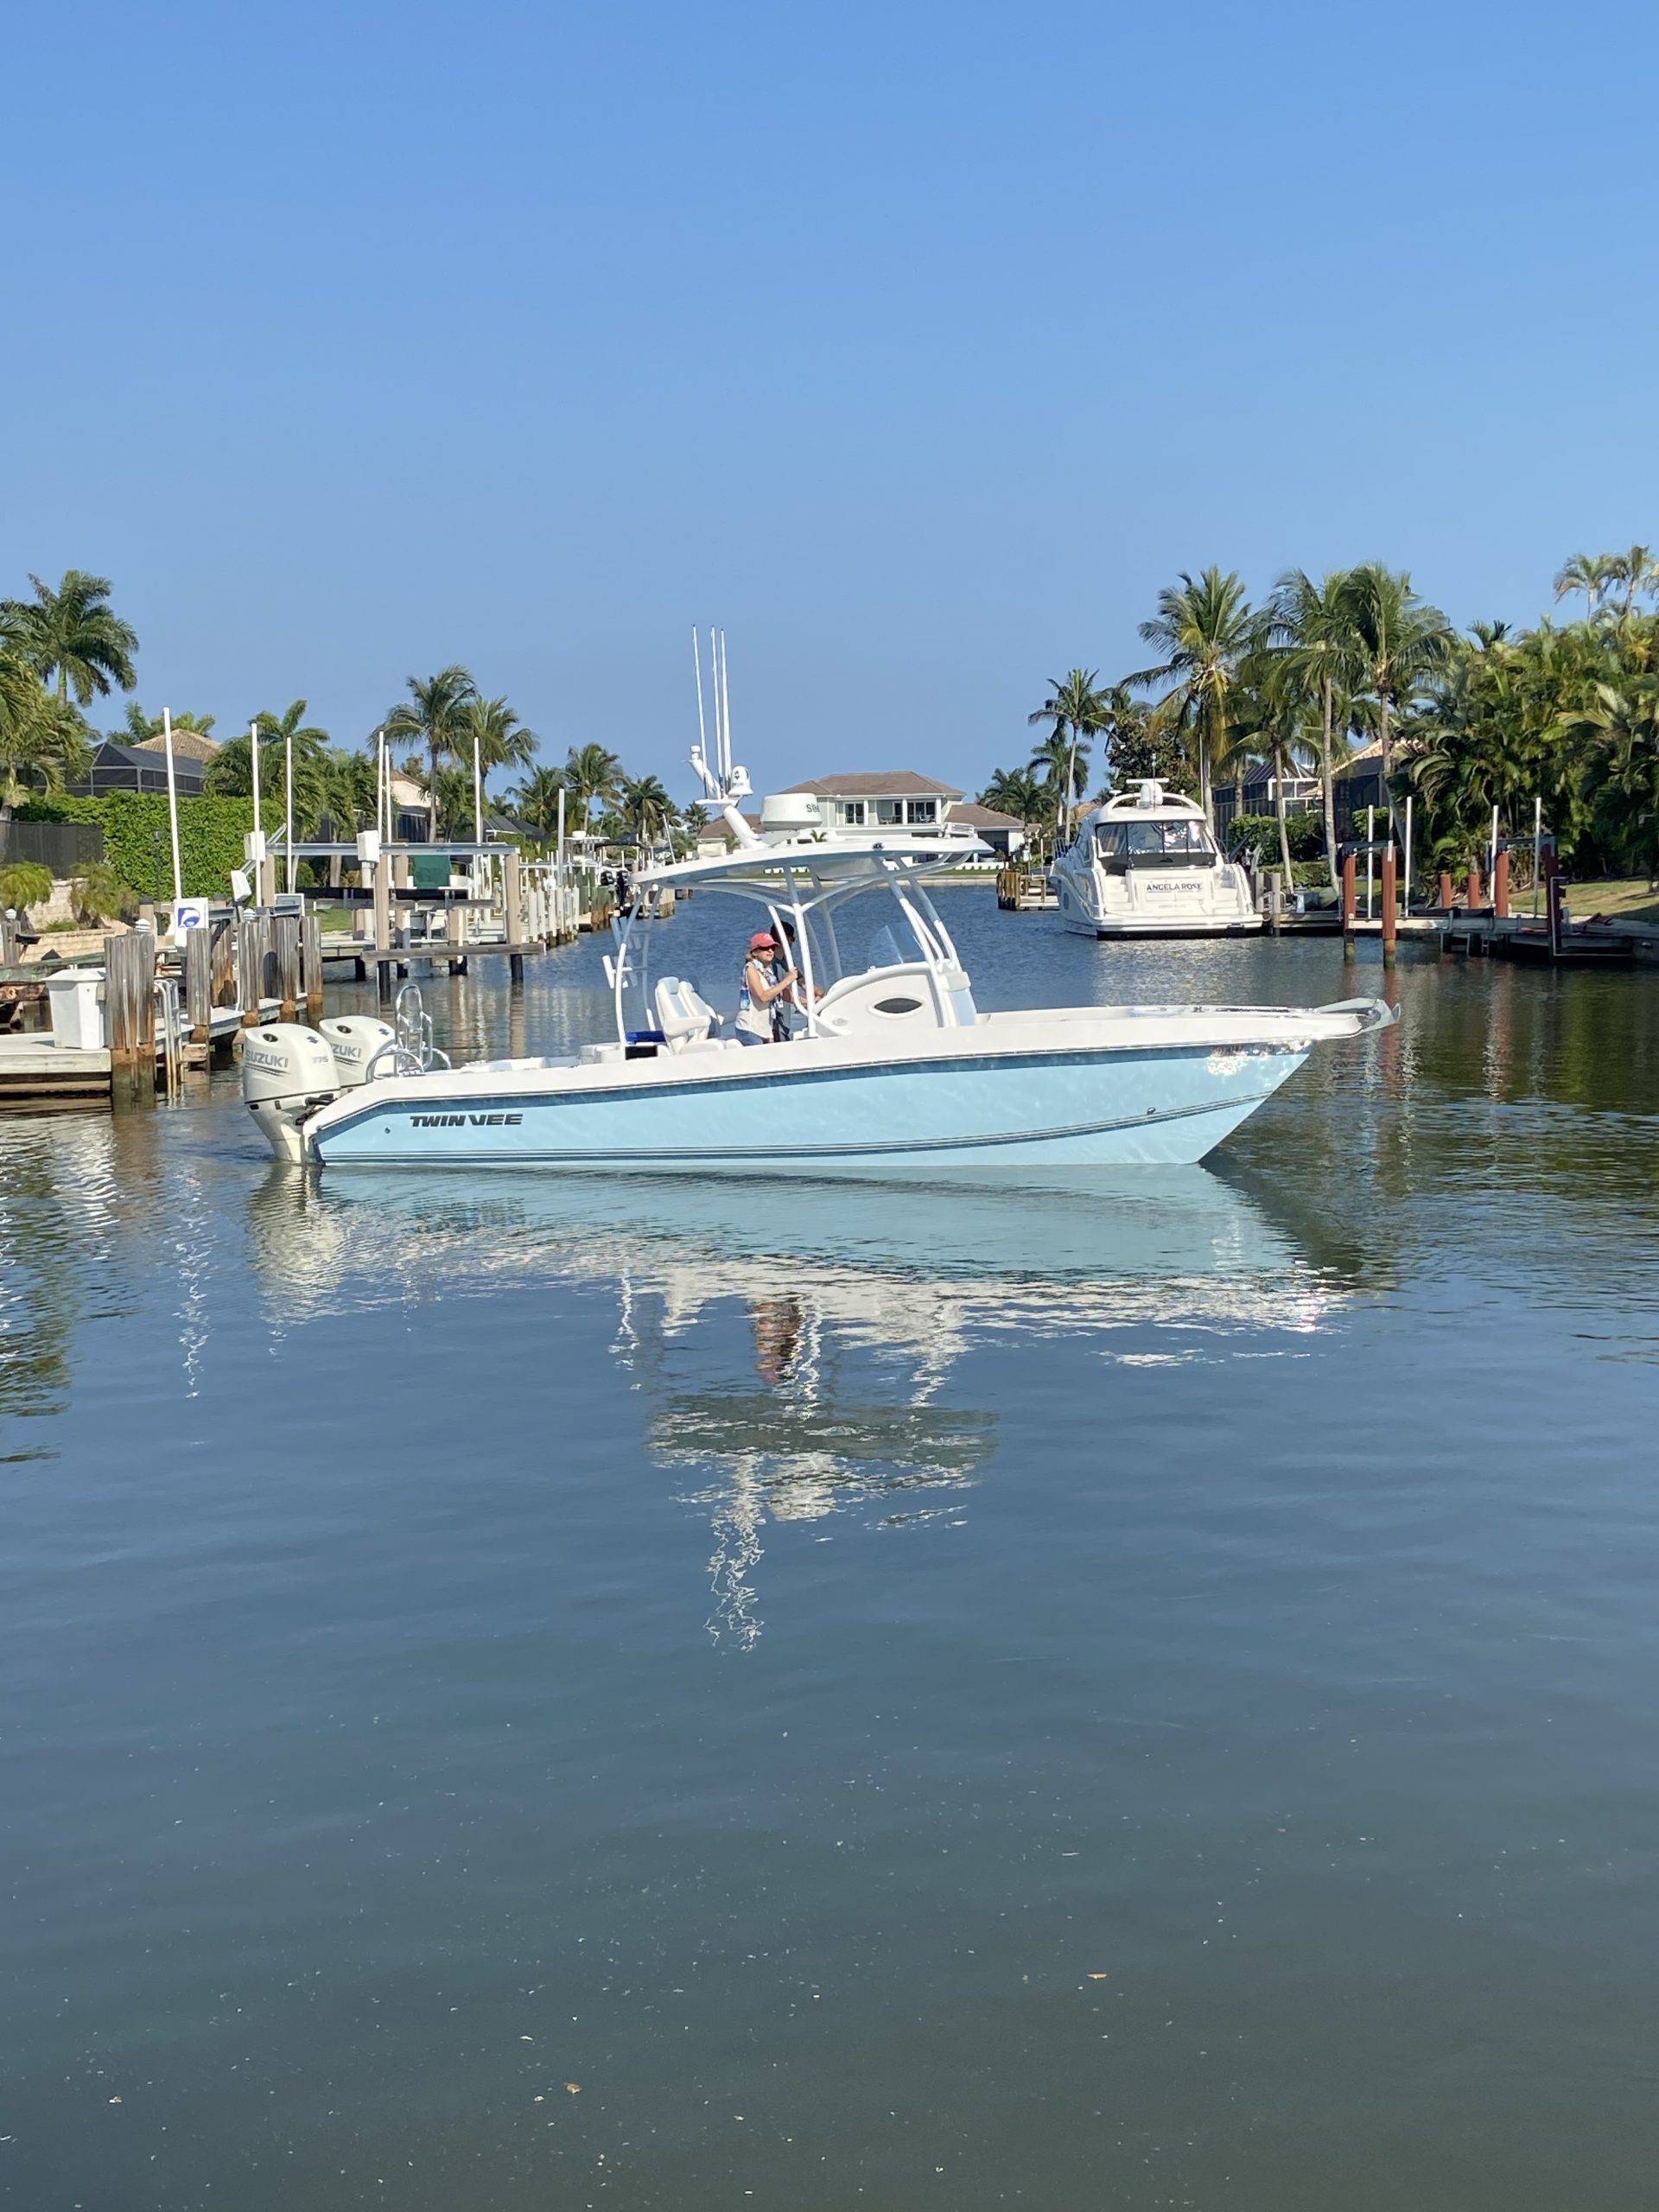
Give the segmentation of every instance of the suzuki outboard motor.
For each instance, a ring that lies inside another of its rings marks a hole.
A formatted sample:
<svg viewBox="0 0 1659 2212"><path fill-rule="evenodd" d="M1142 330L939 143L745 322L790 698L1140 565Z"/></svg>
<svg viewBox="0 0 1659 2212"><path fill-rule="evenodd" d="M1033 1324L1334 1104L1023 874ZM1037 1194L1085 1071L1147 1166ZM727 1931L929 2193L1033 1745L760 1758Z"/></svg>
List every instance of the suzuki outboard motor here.
<svg viewBox="0 0 1659 2212"><path fill-rule="evenodd" d="M329 1042L313 1029L300 1024L278 1023L245 1031L242 1084L244 1098L278 1158L297 1162L304 1157L301 1124L306 1114L335 1097L343 1085Z"/></svg>
<svg viewBox="0 0 1659 2212"><path fill-rule="evenodd" d="M397 1073L397 1031L384 1020L363 1015L350 1015L322 1020L320 1032L332 1050L340 1088L349 1088Z"/></svg>

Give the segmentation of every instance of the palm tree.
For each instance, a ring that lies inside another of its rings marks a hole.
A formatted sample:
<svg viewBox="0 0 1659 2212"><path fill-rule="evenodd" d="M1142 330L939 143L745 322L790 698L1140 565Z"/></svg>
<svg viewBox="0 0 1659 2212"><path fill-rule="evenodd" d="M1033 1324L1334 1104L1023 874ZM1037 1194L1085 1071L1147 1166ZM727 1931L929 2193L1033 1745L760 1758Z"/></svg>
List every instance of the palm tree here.
<svg viewBox="0 0 1659 2212"><path fill-rule="evenodd" d="M1659 564L1656 564L1649 548L1633 544L1625 554L1605 556L1605 566L1611 586L1623 586L1624 596L1619 613L1626 622L1631 616L1635 597L1650 592L1659 582Z"/></svg>
<svg viewBox="0 0 1659 2212"><path fill-rule="evenodd" d="M561 793L569 805L570 793L566 772L560 767L537 766L508 797L517 816L545 842L556 836Z"/></svg>
<svg viewBox="0 0 1659 2212"><path fill-rule="evenodd" d="M995 771L979 797L979 804L1011 816L1029 830L1041 819L1044 810L1043 787L1031 768Z"/></svg>
<svg viewBox="0 0 1659 2212"><path fill-rule="evenodd" d="M308 796L315 798L321 789L318 763L330 738L326 728L305 723L308 702L296 698L280 715L265 709L250 718L258 727L260 741L260 796L281 805L285 798L286 747L291 743L294 753L297 817L307 811L300 804L301 782L307 784ZM204 772L204 789L210 794L245 797L252 791L252 743L245 731L223 743ZM206 717L206 722L175 716L174 728L191 727L203 733L213 718Z"/></svg>
<svg viewBox="0 0 1659 2212"><path fill-rule="evenodd" d="M1621 689L1597 683L1591 702L1562 718L1562 734L1596 743L1604 753L1608 785L1627 803L1617 828L1621 842L1632 857L1641 860L1651 884L1659 880L1659 678L1638 677Z"/></svg>
<svg viewBox="0 0 1659 2212"><path fill-rule="evenodd" d="M521 723L515 710L504 696L488 699L474 695L464 705L461 766L467 769L474 758L478 763L480 793L486 784L490 770L505 765L526 768L533 759L538 741L534 732Z"/></svg>
<svg viewBox="0 0 1659 2212"><path fill-rule="evenodd" d="M619 812L632 830L636 845L648 852L673 823L677 811L664 786L656 776L647 776L638 779L621 778L617 792Z"/></svg>
<svg viewBox="0 0 1659 2212"><path fill-rule="evenodd" d="M58 701L67 704L71 690L81 707L115 687L130 690L136 679L131 658L138 649L137 634L107 606L110 580L73 569L67 572L55 590L31 573L34 601L6 601L0 612L18 639L22 659L43 683L56 679Z"/></svg>
<svg viewBox="0 0 1659 2212"><path fill-rule="evenodd" d="M29 659L11 647L16 628L4 609L0 609L0 826L8 822L18 800L31 791L53 791L86 773L91 750L85 725L75 708L43 690Z"/></svg>
<svg viewBox="0 0 1659 2212"><path fill-rule="evenodd" d="M110 739L118 743L145 746L163 734L165 725L162 715L149 715L137 701L130 701L120 725L106 733ZM192 711L171 713L168 717L175 732L189 731L204 737L209 734L217 719L212 715L199 715Z"/></svg>
<svg viewBox="0 0 1659 2212"><path fill-rule="evenodd" d="M1042 790L1053 818L1057 844L1065 842L1076 794L1077 772L1080 766L1086 776L1089 758L1074 734L1069 737L1056 728L1033 751L1027 772L1034 776L1040 771Z"/></svg>
<svg viewBox="0 0 1659 2212"><path fill-rule="evenodd" d="M1030 725L1049 724L1052 734L1034 753L1032 766L1046 766L1046 783L1058 793L1057 821L1067 817L1078 792L1080 768L1086 779L1090 741L1103 728L1110 707L1098 688L1097 672L1074 667L1062 681L1050 680L1050 696L1027 719ZM1069 744L1065 748L1064 784L1058 779L1062 754L1056 743L1069 733Z"/></svg>
<svg viewBox="0 0 1659 2212"><path fill-rule="evenodd" d="M1554 594L1557 600L1580 591L1586 596L1586 620L1592 620L1611 581L1606 556L1592 556L1581 554L1570 558L1554 577Z"/></svg>
<svg viewBox="0 0 1659 2212"><path fill-rule="evenodd" d="M1294 884L1288 832L1286 783L1317 744L1322 704L1319 684L1313 669L1300 655L1265 643L1248 671L1253 689L1249 728L1249 742L1266 757L1271 768L1281 865L1287 891Z"/></svg>
<svg viewBox="0 0 1659 2212"><path fill-rule="evenodd" d="M1355 699L1364 681L1359 640L1351 619L1348 572L1329 571L1318 584L1302 569L1287 570L1278 581L1272 600L1270 639L1296 673L1296 680L1317 697L1319 729L1319 765L1326 856L1333 886L1338 880L1338 845L1335 820L1334 776L1337 734L1351 725Z"/></svg>
<svg viewBox="0 0 1659 2212"><path fill-rule="evenodd" d="M611 801L616 795L622 771L618 756L595 742L569 750L563 772L570 796L579 804L583 831L588 828L594 800Z"/></svg>
<svg viewBox="0 0 1659 2212"><path fill-rule="evenodd" d="M1441 611L1421 600L1411 586L1409 576L1373 563L1362 564L1349 572L1343 596L1355 640L1373 695L1384 794L1393 812L1388 785L1392 762L1392 729L1395 715L1408 712L1435 674L1446 667L1457 645L1456 635Z"/></svg>
<svg viewBox="0 0 1659 2212"><path fill-rule="evenodd" d="M50 869L36 862L21 861L0 864L0 910L12 909L26 922L29 907L47 903L53 894L54 879Z"/></svg>
<svg viewBox="0 0 1659 2212"><path fill-rule="evenodd" d="M470 761L470 741L466 717L468 706L477 695L474 681L465 667L451 664L428 679L406 678L410 698L393 706L383 721L387 738L412 740L426 747L428 758L427 792L430 840L437 841L440 804L438 791L439 770L445 761L460 760L463 746Z"/></svg>
<svg viewBox="0 0 1659 2212"><path fill-rule="evenodd" d="M1211 566L1197 580L1184 571L1178 584L1160 593L1158 614L1139 626L1141 637L1160 652L1160 664L1123 679L1127 688L1138 689L1170 682L1172 690L1160 704L1172 726L1192 731L1198 766L1200 802L1213 829L1212 770L1224 745L1231 698L1241 664L1257 642L1257 625L1239 577Z"/></svg>

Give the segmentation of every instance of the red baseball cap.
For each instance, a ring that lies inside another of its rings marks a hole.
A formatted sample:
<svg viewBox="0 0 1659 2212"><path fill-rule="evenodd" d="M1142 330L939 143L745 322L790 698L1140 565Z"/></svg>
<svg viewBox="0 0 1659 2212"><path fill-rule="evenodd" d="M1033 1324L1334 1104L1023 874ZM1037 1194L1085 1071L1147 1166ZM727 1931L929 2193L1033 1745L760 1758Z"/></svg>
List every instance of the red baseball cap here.
<svg viewBox="0 0 1659 2212"><path fill-rule="evenodd" d="M775 948L777 940L767 931L759 931L751 937L749 948L752 951Z"/></svg>

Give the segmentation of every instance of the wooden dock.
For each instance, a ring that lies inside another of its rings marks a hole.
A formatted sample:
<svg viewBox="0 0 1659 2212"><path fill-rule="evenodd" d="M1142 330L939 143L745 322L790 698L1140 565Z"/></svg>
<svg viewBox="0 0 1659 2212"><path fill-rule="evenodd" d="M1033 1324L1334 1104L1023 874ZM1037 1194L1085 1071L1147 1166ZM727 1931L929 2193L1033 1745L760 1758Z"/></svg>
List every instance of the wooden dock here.
<svg viewBox="0 0 1659 2212"><path fill-rule="evenodd" d="M997 904L1000 911L1011 912L1058 910L1058 898L1050 886L1046 870L1010 866L999 869L995 879Z"/></svg>
<svg viewBox="0 0 1659 2212"><path fill-rule="evenodd" d="M357 981L367 981L371 969L374 969L383 996L391 995L389 987L392 976L407 976L412 964L425 963L446 968L451 975L467 975L474 959L507 957L513 982L523 981L524 957L543 953L550 948L540 939L511 943L500 940L429 938L413 939L409 942L376 944L340 933L321 937L319 957L321 965L351 963Z"/></svg>
<svg viewBox="0 0 1659 2212"><path fill-rule="evenodd" d="M112 1057L109 1050L80 1049L56 1046L49 1034L24 1033L0 1035L0 1108L26 1106L32 1110L57 1106L79 1107L106 1103L112 1089Z"/></svg>
<svg viewBox="0 0 1659 2212"><path fill-rule="evenodd" d="M1487 915L1464 914L1445 924L1444 938L1446 949L1472 957L1572 965L1630 965L1641 957L1659 956L1659 940L1644 944L1644 935L1605 924L1565 922L1554 931L1548 920Z"/></svg>

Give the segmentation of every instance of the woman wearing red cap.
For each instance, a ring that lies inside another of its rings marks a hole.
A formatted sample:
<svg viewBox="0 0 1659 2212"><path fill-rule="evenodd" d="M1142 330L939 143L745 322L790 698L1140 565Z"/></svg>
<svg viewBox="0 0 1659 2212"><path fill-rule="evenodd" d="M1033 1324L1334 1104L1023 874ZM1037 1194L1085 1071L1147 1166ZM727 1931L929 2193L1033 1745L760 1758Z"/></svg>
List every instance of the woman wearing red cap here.
<svg viewBox="0 0 1659 2212"><path fill-rule="evenodd" d="M778 973L773 966L781 948L769 931L760 931L751 938L747 957L741 975L735 1035L743 1046L764 1045L773 1041L772 1001L786 996L799 976L793 965Z"/></svg>

